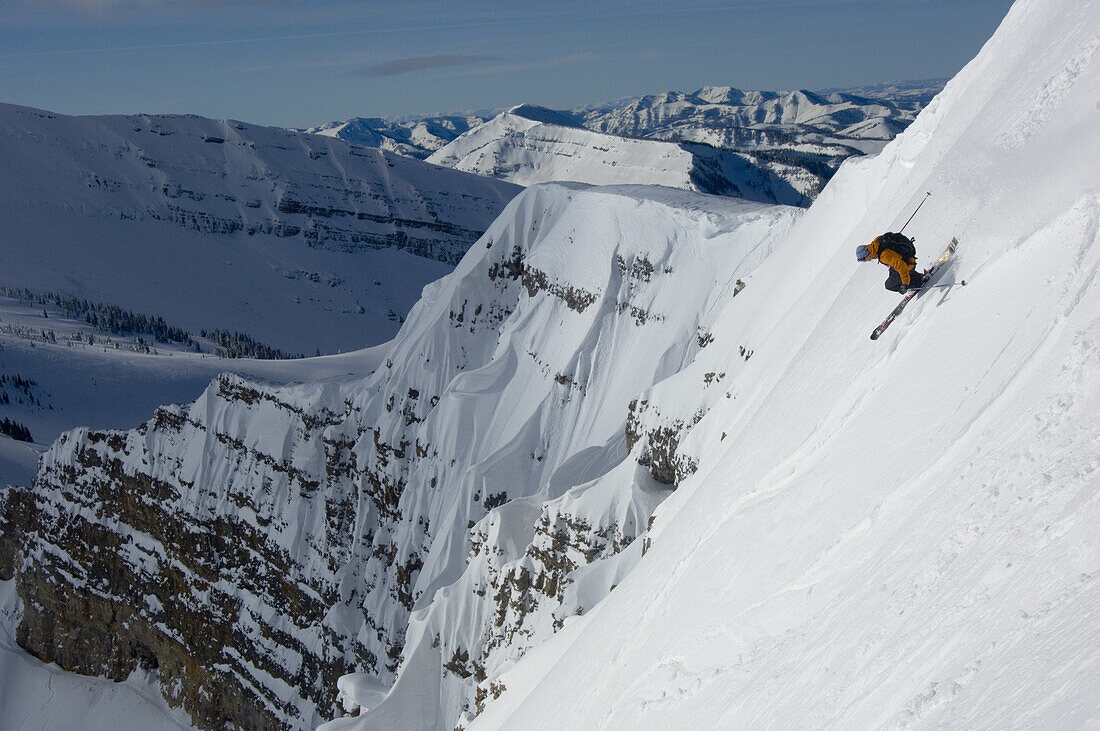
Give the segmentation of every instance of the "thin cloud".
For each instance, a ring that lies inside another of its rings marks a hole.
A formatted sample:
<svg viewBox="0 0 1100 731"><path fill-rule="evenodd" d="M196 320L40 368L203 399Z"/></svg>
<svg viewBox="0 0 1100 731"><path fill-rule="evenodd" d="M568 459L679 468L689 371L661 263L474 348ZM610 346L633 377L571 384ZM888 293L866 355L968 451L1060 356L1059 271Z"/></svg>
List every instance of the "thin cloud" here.
<svg viewBox="0 0 1100 731"><path fill-rule="evenodd" d="M556 58L507 64L497 64L463 72L463 75L486 75L518 72L522 71L544 69L592 63L601 59L601 54L586 52Z"/></svg>
<svg viewBox="0 0 1100 731"><path fill-rule="evenodd" d="M468 65L492 60L492 57L474 55L452 54L431 55L411 57L393 60L375 64L359 70L355 73L359 75L375 78L398 75L433 69Z"/></svg>

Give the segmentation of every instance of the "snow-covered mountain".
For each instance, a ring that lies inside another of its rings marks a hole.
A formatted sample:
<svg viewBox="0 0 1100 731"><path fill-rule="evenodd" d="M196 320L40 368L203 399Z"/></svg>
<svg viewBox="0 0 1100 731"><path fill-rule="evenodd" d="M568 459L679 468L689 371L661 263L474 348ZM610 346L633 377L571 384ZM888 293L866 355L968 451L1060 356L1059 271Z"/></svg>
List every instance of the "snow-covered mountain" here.
<svg viewBox="0 0 1100 731"><path fill-rule="evenodd" d="M340 140L241 123L188 116L70 117L23 107L0 105L0 245L3 251L0 285L75 296L161 316L180 328L239 330L290 352L336 352L389 340L424 285L449 271L518 189L502 182L442 170L399 155L349 145Z"/></svg>
<svg viewBox="0 0 1100 731"><path fill-rule="evenodd" d="M488 117L475 115L450 115L395 121L378 118L356 118L341 122L333 122L303 131L342 139L353 145L379 148L419 159L424 159L463 133L485 122Z"/></svg>
<svg viewBox="0 0 1100 731"><path fill-rule="evenodd" d="M728 87L704 87L692 92L670 91L566 110L550 110L530 104L519 105L520 115L545 122L552 121L536 115L553 115L555 125L578 126L623 136L670 141L694 141L741 150L791 147L791 141L817 142L834 155L851 156L853 147L864 152L877 151L913 120L916 114L944 87L945 78L810 91L749 91ZM361 117L321 125L301 131L338 137L352 144L380 148L423 159L461 135L496 117L499 112L476 113L393 120Z"/></svg>
<svg viewBox="0 0 1100 731"><path fill-rule="evenodd" d="M786 179L751 162L746 156L709 146L628 138L588 130L564 115L547 109L525 105L506 112L462 135L426 159L431 163L527 186L548 181L567 181L601 185L640 184L659 185L713 194L733 196L747 200L805 206L810 200L803 190ZM816 178L799 179L809 190L817 184Z"/></svg>
<svg viewBox="0 0 1100 731"><path fill-rule="evenodd" d="M746 91L730 87L704 87L691 93L675 92L646 96L584 111L583 124L590 129L623 136L676 141L695 141L732 149L772 149L785 144L797 150L797 145L816 143L818 154L835 147L833 154L842 154L845 146L856 146L867 151L877 151L910 123L920 108L914 103L901 106L882 97L874 99L837 91L826 96L803 90L786 92Z"/></svg>
<svg viewBox="0 0 1100 731"><path fill-rule="evenodd" d="M735 290L737 261L758 261L778 223L793 216L793 209L706 198L659 188L593 190L551 185L526 192L510 206L454 274L428 289L378 372L369 379L331 379L317 386L280 388L222 376L191 406L166 408L137 432L85 430L68 434L47 453L33 491L10 491L3 535L21 546L19 563L40 578L26 578L21 645L66 667L118 678L155 664L162 684L205 726L229 712L238 724L303 726L332 714L340 671L356 670L389 680L403 651L410 612L463 573L471 522L494 534L486 517L498 506L536 520L543 502L595 477L627 455L623 427L633 396L683 366L707 342L701 323L713 291L691 283L719 276ZM638 495L625 501L615 523L591 527L594 540L613 553L644 530L649 512L669 491L640 468L629 468L638 480ZM83 601L96 619L74 629L79 653L51 641L66 604ZM96 560L81 547L89 530L112 545L123 534L136 542L90 574L83 564ZM60 525L46 517L51 507L73 501L104 508L67 510ZM464 653L481 624L446 642L447 652ZM739 257L725 256L733 240L720 237L724 227L737 227ZM711 239L693 243L702 216L711 220ZM568 519L586 542L584 524L555 510L552 524ZM589 252L566 263L557 256L575 245ZM196 648L195 633L226 639ZM85 576L78 586L49 576ZM198 692L212 681L221 689L217 696ZM135 633L121 630L114 618L122 616ZM561 318L573 323L567 328L547 326ZM210 674L199 684L193 665ZM117 501L118 490L141 499ZM455 702L470 689L455 685Z"/></svg>
<svg viewBox="0 0 1100 731"><path fill-rule="evenodd" d="M742 178L749 178L748 198L805 205L818 193L843 160L862 153L876 152L908 125L944 82L929 81L889 84L823 93L746 91L730 87L704 87L693 92L667 92L561 112L525 103L495 117L442 117L399 122L360 118L309 130L339 136L351 142L394 151L476 173L529 184L559 180L605 184L609 179L615 183L661 184L728 195L741 195L725 176L744 185ZM579 128L632 139L696 144L674 149L564 132L553 127ZM802 197L780 194L761 198L752 186L767 178L777 178L794 188ZM692 174L691 155L703 170ZM706 146L736 152L732 155L708 150ZM531 128L531 120L552 127Z"/></svg>
<svg viewBox="0 0 1100 731"><path fill-rule="evenodd" d="M927 79L925 80L895 81L861 86L825 89L816 91L818 95L828 97L837 93L860 98L886 102L908 112L918 112L932 100L945 86L947 79Z"/></svg>
<svg viewBox="0 0 1100 731"><path fill-rule="evenodd" d="M690 93L673 92L630 99L574 112L586 128L619 136L676 142L698 143L738 153L747 162L790 183L809 200L818 194L843 161L855 155L877 152L910 124L930 96L929 83L912 88L908 85L871 90L869 96L845 90L819 94L803 90L783 92L747 91L731 87L704 87Z"/></svg>
<svg viewBox="0 0 1100 731"><path fill-rule="evenodd" d="M136 431L81 429L63 435L45 456L33 488L0 492L0 580L14 575L24 606L19 645L65 667L116 678L155 670L164 695L204 726L306 727L344 707L367 710L328 729L363 728L1082 727L1097 723L1100 669L1100 502L1097 498L1100 384L1099 112L1089 91L1100 86L1100 4L1060 0L1019 0L980 54L881 155L848 161L807 211L649 186L534 185L513 200L452 274L428 287L374 374L287 386L221 376L193 404L161 408ZM924 294L877 343L866 337L897 298L881 288L882 268L854 262L854 247L903 222L928 189L934 193L910 227L925 262L956 234L964 244L943 288Z"/></svg>

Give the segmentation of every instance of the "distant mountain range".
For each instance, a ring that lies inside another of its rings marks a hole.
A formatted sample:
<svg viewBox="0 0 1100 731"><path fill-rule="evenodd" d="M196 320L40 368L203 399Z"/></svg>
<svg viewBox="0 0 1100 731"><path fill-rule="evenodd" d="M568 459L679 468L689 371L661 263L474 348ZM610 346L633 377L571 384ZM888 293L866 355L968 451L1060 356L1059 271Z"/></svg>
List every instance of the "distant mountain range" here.
<svg viewBox="0 0 1100 731"><path fill-rule="evenodd" d="M472 115L468 116L441 116L397 122L379 118L356 118L346 121L336 122L298 131L340 138L352 144L383 149L414 158L423 159L461 134L480 125L491 117Z"/></svg>
<svg viewBox="0 0 1100 731"><path fill-rule="evenodd" d="M633 184L659 185L762 202L802 205L810 203L809 192L816 192L817 177L796 175L792 170L785 176L739 152L697 143L667 142L592 131L554 111L527 105L507 111L462 135L427 158L430 163L524 185L557 181L569 181L600 185Z"/></svg>
<svg viewBox="0 0 1100 731"><path fill-rule="evenodd" d="M844 160L855 155L877 152L904 128L944 85L942 79L810 92L745 91L731 87L704 87L690 93L669 92L562 111L524 104L493 116L446 116L400 121L360 118L318 127L307 131L340 137L354 144L375 147L526 185L556 179L591 183L624 182L666 185L751 199L807 205ZM584 136L583 131L636 140L677 144L669 147L632 146L600 136ZM685 147L684 142L716 149ZM581 157L570 162L574 152Z"/></svg>

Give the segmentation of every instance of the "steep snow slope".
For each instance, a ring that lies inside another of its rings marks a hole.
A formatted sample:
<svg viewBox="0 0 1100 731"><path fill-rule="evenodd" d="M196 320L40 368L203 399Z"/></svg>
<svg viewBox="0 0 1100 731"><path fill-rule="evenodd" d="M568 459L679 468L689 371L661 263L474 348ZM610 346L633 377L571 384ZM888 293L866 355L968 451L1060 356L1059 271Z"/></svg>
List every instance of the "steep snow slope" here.
<svg viewBox="0 0 1100 731"><path fill-rule="evenodd" d="M521 196L499 236L492 230L494 252L468 257L445 283L453 290L405 331L421 351L440 339L429 330L416 336L416 326L444 320L442 306L482 309L487 259L490 273L502 262L530 293L504 322L490 360L473 361L445 389L441 400L417 433L417 444L434 445L431 454L414 465L405 493L438 531L424 550L401 673L393 690L368 717L369 727L446 728L484 702L475 686L599 599L617 579L615 568L578 578L590 561L617 556L645 531L651 510L668 495L679 466L662 458L675 434L630 423L637 394L683 367L709 342L708 329L715 302L734 295L798 212L788 208L754 205L656 188L575 189L540 185ZM645 468L627 457L637 442L653 446ZM349 706L373 704L360 698L349 678L344 695ZM398 363L406 347L400 339L391 357Z"/></svg>
<svg viewBox="0 0 1100 731"><path fill-rule="evenodd" d="M518 190L508 184L444 170L394 154L350 146L340 140L229 121L186 116L71 117L12 105L0 105L0 209L2 213L0 285L56 292L161 316L179 328L239 330L290 352L333 352L372 345L390 339L425 284L447 272Z"/></svg>
<svg viewBox="0 0 1100 731"><path fill-rule="evenodd" d="M1100 88L1100 3L1020 0L980 54L879 158L847 165L714 326L715 340L689 369L652 389L650 402L696 409L700 374L728 362L738 343L752 348L752 361L721 384L726 392L681 444L700 467L657 511L645 555L603 603L493 681L509 689L478 718L472 728L787 728L804 726L838 728L1079 728L1100 723L1100 537L1100 458L1100 291L1098 287L1100 208L1100 114L1091 91ZM885 228L895 228L929 188L934 195L912 226L922 253L931 254L954 233L963 241L958 269L970 285L926 293L878 343L866 336L892 301L879 287L881 269L854 264L852 248Z"/></svg>
<svg viewBox="0 0 1100 731"><path fill-rule="evenodd" d="M462 135L430 156L427 162L525 185L554 181L572 181L598 185L637 184L659 185L722 195L731 195L749 200L804 206L810 200L801 188L733 152L705 146L626 138L587 130L561 113L527 105L502 114Z"/></svg>

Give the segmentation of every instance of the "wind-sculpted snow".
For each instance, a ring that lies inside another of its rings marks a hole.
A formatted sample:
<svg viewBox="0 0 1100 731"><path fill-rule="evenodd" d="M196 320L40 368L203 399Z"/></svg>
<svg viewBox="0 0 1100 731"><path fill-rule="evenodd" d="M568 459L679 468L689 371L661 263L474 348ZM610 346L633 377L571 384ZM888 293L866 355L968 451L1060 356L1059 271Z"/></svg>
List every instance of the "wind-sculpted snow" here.
<svg viewBox="0 0 1100 731"><path fill-rule="evenodd" d="M453 346L439 351L440 336L400 341L392 357L408 371L461 352L465 361L440 367L463 371L452 380L415 434L404 439L421 454L403 489L424 516L423 565L413 591L413 612L401 671L391 695L366 717L369 726L451 726L464 714L475 714L494 687L488 677L604 596L623 569L614 564L646 529L649 514L671 489L636 461L642 452L660 447L645 438L628 450L626 424L632 401L648 387L685 367L700 350L717 291L738 291L739 283L769 253L772 239L795 211L644 188L607 190L543 186L523 194L487 234L485 258L468 257L449 280L466 279L445 296L430 293L421 304L436 310L430 321L451 323ZM435 674L439 697L423 698L424 672ZM479 351L470 349L480 332L488 336ZM606 568L587 570L603 558L612 561ZM402 529L415 529L408 513ZM419 407L406 420L421 417Z"/></svg>
<svg viewBox="0 0 1100 731"><path fill-rule="evenodd" d="M71 117L23 107L0 105L0 206L5 212L6 243L0 285L105 302L138 312L157 314L184 330L238 330L290 352L334 352L372 345L391 339L422 286L450 270L519 189L504 183L436 168L399 155L350 145L337 139L230 121L184 116Z"/></svg>
<svg viewBox="0 0 1100 731"><path fill-rule="evenodd" d="M664 472L639 465L627 445L631 404L646 388L683 368L705 345L716 290L737 291L796 211L654 188L595 189L556 185L533 188L514 201L451 275L429 287L373 377L279 389L223 375L190 407L164 407L137 432L78 431L63 436L45 457L33 490L11 490L6 501L3 551L27 604L19 639L34 654L73 669L120 679L137 668L155 668L169 701L182 704L201 725L304 726L335 713L336 677L353 670L390 682L403 662L399 683L378 713L406 725L404 683L423 683L411 666L435 673L442 695L418 709L449 725L481 706L493 687L478 683L605 595L623 568L588 569L606 559L615 565L645 530L652 510L672 489ZM641 435L629 438L636 455L667 449L655 409ZM77 603L89 609L80 620L67 609Z"/></svg>

